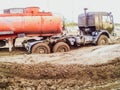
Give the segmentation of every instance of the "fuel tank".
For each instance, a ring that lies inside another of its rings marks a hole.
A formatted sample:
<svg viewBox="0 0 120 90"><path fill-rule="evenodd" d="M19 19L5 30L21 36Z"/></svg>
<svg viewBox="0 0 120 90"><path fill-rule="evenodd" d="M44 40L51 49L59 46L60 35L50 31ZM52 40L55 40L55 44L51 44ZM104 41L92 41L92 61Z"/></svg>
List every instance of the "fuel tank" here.
<svg viewBox="0 0 120 90"><path fill-rule="evenodd" d="M62 31L62 20L60 16L56 16L54 15L50 12L40 12L38 7L29 7L27 8L13 8L4 10L4 14L0 14L0 38L3 34L3 36L15 35L24 34L29 36L30 35L37 36L35 35L40 36L50 36L61 33Z"/></svg>

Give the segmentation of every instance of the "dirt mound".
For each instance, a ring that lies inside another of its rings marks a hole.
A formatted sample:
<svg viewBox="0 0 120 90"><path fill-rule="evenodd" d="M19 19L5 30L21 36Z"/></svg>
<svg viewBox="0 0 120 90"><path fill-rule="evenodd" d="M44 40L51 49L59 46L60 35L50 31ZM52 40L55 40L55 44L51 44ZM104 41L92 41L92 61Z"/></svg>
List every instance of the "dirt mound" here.
<svg viewBox="0 0 120 90"><path fill-rule="evenodd" d="M120 58L116 58L116 61L114 61L110 63L99 65L89 65L85 66L77 64L65 65L54 64L46 63L41 63L33 65L19 64L12 63L6 64L4 65L3 63L0 67L4 67L3 69L5 70L6 69L10 71L9 73L11 73L24 78L25 76L25 78L40 79L44 78L48 79L52 79L67 78L77 78L81 79L86 77L90 77L90 78L94 77L94 70L96 74L101 74L101 75L97 75L97 76L101 76L101 78L102 78L102 74L106 76L103 76L103 78L107 78L108 76L109 75L105 75L105 73L109 73L110 75L116 72L120 71ZM117 74L113 75L115 76L109 76L111 77L116 77ZM115 65L118 65L117 70L114 69L116 69ZM89 76L90 75L92 76Z"/></svg>
<svg viewBox="0 0 120 90"><path fill-rule="evenodd" d="M44 63L34 64L36 65L30 64L26 64L8 63L0 63L0 87L1 89L5 88L8 89L12 88L17 89L15 88L24 89L29 89L33 88L33 90L42 89L50 90L63 89L61 90L68 89L79 89L90 88L90 87L104 84L109 82L113 82L116 79L120 80L120 58L116 58L115 60L109 62L109 63L97 65L88 65L86 66L78 64L64 65L56 64Z"/></svg>

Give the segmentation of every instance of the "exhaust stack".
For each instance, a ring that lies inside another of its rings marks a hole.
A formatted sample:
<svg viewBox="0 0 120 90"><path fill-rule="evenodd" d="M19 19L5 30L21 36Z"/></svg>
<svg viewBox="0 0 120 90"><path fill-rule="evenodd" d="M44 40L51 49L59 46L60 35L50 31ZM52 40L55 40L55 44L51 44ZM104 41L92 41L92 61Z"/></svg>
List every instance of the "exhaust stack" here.
<svg viewBox="0 0 120 90"><path fill-rule="evenodd" d="M84 8L85 20L85 27L89 26L88 25L87 20L87 12L88 8Z"/></svg>

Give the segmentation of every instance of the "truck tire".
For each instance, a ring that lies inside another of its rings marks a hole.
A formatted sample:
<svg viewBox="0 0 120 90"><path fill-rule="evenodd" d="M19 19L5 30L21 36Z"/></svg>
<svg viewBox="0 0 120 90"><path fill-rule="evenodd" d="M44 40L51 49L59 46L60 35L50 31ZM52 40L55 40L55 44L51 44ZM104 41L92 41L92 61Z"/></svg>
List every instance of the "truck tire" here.
<svg viewBox="0 0 120 90"><path fill-rule="evenodd" d="M101 35L98 40L97 43L97 45L108 45L109 44L108 37L104 35Z"/></svg>
<svg viewBox="0 0 120 90"><path fill-rule="evenodd" d="M2 47L6 45L6 42L4 40L0 40L0 47Z"/></svg>
<svg viewBox="0 0 120 90"><path fill-rule="evenodd" d="M35 44L32 48L31 53L42 54L49 54L50 52L50 48L47 44L43 43L37 43L39 44Z"/></svg>
<svg viewBox="0 0 120 90"><path fill-rule="evenodd" d="M53 51L54 53L59 52L65 52L70 51L70 49L69 45L64 42L59 42L56 44L55 45L53 48Z"/></svg>

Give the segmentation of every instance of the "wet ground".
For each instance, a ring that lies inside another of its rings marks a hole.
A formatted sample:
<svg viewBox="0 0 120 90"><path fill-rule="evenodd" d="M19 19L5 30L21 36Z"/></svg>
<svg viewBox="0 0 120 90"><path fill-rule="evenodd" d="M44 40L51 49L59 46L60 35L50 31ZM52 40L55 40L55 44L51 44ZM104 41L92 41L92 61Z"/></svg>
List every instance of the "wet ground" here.
<svg viewBox="0 0 120 90"><path fill-rule="evenodd" d="M92 46L80 47L76 49L71 50L70 52L62 53L56 53L40 55L34 54L27 54L24 49L25 48L19 48L15 49L12 53L8 53L8 49L1 49L0 58L0 90L119 90L120 88L120 44L114 44L116 45L100 46Z"/></svg>

